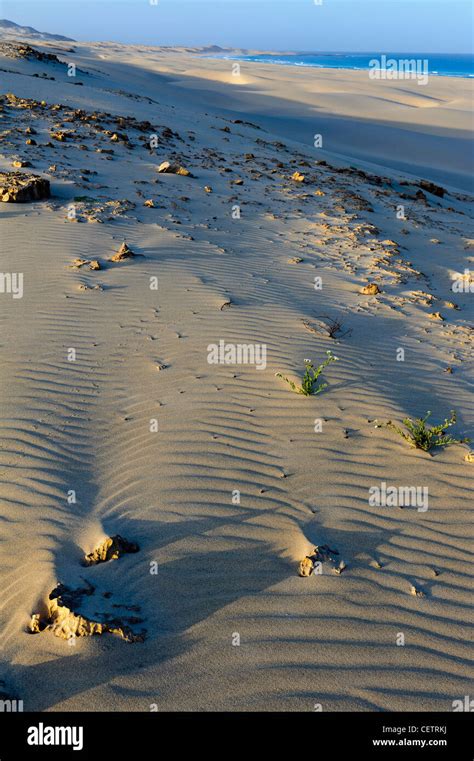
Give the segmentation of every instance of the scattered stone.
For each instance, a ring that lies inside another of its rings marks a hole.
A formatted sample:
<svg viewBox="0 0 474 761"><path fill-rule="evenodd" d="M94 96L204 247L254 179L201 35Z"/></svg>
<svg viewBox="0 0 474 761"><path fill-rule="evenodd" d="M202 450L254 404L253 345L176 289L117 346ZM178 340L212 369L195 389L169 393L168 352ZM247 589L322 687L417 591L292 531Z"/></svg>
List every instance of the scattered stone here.
<svg viewBox="0 0 474 761"><path fill-rule="evenodd" d="M211 192L212 194L213 190L211 186L207 186L207 184L204 188L205 192L210 194Z"/></svg>
<svg viewBox="0 0 474 761"><path fill-rule="evenodd" d="M440 321L444 321L444 317L442 316L440 312L433 312L435 313L430 313L428 316L430 319Z"/></svg>
<svg viewBox="0 0 474 761"><path fill-rule="evenodd" d="M145 200L144 205L145 207L154 208L154 203L153 199L147 199L149 200Z"/></svg>
<svg viewBox="0 0 474 761"><path fill-rule="evenodd" d="M82 259L78 258L73 261L72 266L76 268L80 268L87 265L89 270L100 270L101 268L99 261L95 260L90 260Z"/></svg>
<svg viewBox="0 0 474 761"><path fill-rule="evenodd" d="M474 451L470 451L465 455L464 460L468 463L474 463Z"/></svg>
<svg viewBox="0 0 474 761"><path fill-rule="evenodd" d="M416 587L417 586L412 585L410 588L410 594L413 596L419 597L421 598L425 597L425 593L421 590Z"/></svg>

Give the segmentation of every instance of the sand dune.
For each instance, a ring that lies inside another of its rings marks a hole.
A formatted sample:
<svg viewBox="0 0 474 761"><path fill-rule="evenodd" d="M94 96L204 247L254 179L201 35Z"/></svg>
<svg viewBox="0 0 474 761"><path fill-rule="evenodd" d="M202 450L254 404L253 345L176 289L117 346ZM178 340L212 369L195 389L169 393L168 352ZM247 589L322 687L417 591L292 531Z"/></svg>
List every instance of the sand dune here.
<svg viewBox="0 0 474 761"><path fill-rule="evenodd" d="M473 262L466 244L471 199L465 195L466 83L433 78L425 94L406 86L374 88L357 73L310 73L251 64L231 89L228 64L152 49L141 55L120 45L75 45L74 61L83 73L70 81L61 64L2 58L7 96L2 102L2 171L10 171L12 160L30 160L29 171L51 180L51 200L23 204L1 203L3 272L24 273L24 298L0 295L2 338L0 625L1 637L0 680L32 710L315 710L451 710L452 701L468 694L471 676L468 647L472 554L469 517L473 478L465 444L428 453L411 449L382 423L432 411L436 423L457 410L456 437L472 435L472 293L452 291L452 277ZM109 634L62 639L49 630L27 634L31 615L42 610L59 582L70 590L95 589L77 605L88 620L139 619L145 642L126 642ZM389 123L398 142L384 148L361 136L366 162L386 161L381 176L349 169L342 157L320 164L310 141L322 118L333 124L339 113L345 136L328 146L350 155L352 130ZM381 484L429 486L429 510L370 505L368 491ZM267 366L208 364L208 345L221 342L267 346ZM323 373L328 387L315 398L294 394L276 372L299 382L305 357L321 363L329 349L340 358ZM341 574L325 561L321 573L300 579L297 565L316 545L332 547L347 566ZM84 557L117 533L140 548L108 562L84 566ZM453 181L443 198L420 188L419 180L444 175ZM346 335L332 340L320 325L327 318L341 318ZM157 173L162 161L178 162L194 176ZM124 240L136 256L123 261L111 261ZM378 296L360 293L369 282L379 284ZM413 151L432 173L418 175ZM399 160L411 166L405 180L397 169ZM77 264L77 260L98 261L99 269ZM303 184L290 180L295 170L305 175ZM307 138L298 143L309 111ZM36 145L25 145L29 125ZM160 138L150 151L150 134ZM407 219L396 218L401 203Z"/></svg>

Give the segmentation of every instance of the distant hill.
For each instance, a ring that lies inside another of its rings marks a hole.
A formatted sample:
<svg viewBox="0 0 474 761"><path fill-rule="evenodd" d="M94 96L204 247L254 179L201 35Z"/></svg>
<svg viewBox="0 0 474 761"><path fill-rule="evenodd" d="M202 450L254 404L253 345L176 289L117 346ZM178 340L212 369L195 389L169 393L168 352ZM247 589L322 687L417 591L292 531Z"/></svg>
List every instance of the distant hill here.
<svg viewBox="0 0 474 761"><path fill-rule="evenodd" d="M32 27L24 26L19 25L11 21L4 19L0 19L0 35L3 36L26 37L33 39L47 41L61 41L74 42L74 40L65 36L52 34L44 32L40 32Z"/></svg>

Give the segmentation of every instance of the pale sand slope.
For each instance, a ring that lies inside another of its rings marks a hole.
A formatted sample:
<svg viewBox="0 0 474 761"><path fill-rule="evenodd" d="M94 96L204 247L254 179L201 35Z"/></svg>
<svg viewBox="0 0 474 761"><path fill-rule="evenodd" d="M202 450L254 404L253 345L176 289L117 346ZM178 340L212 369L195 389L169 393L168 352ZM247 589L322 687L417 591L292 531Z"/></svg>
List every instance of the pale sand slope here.
<svg viewBox="0 0 474 761"><path fill-rule="evenodd" d="M1 59L6 91L65 107L23 109L3 101L3 168L15 157L29 158L33 170L52 179L53 199L26 205L1 204L3 272L24 272L24 298L1 295L1 483L0 490L1 678L6 691L23 699L27 710L171 710L315 710L451 710L452 701L473 693L468 633L472 579L472 465L463 460L468 447L457 446L428 455L409 449L394 433L373 423L433 411L436 422L457 409L456 435L472 435L472 293L452 294L451 275L471 265L468 201L456 193L414 201L416 187L385 183L315 165L314 149L288 140L277 146L271 133L223 120L199 93L200 79L194 78L194 94L158 74L166 55L109 46L75 46L74 60L91 74L75 87L58 64ZM77 589L86 579L97 587L87 612L96 618L132 605L149 633L144 644L130 644L110 635L77 640L74 647L46 631L34 636L24 632L29 617L59 581ZM70 106L151 120L161 143L153 154L139 142L150 134L97 119L103 129L128 133L133 149L78 121L68 122ZM329 388L315 398L298 397L274 373L280 370L297 380L306 356L318 363L330 347L341 359L324 373ZM268 347L268 367L208 365L207 346L222 339L237 343L264 342ZM429 511L368 505L368 489L381 483L429 487ZM79 561L105 536L118 533L140 544L140 553L86 569ZM298 562L317 544L337 549L348 568L337 576L325 562L322 575L298 578ZM341 316L350 334L336 342L308 330L322 315ZM137 204L108 222L87 223L97 206L113 198ZM196 178L156 174L157 165L175 154ZM464 82L437 80L427 92L450 91L453 100L463 101ZM106 262L124 239L141 258L115 265ZM76 130L72 139L46 147L52 127ZM70 268L76 257L99 259L102 271ZM268 102L249 88L244 101L258 113ZM67 220L68 204L79 195L97 200L76 202L79 224ZM378 282L383 292L374 298L359 294L366 282ZM186 72L191 63L175 54L167 65ZM22 131L30 123L38 146L25 146ZM227 108L235 114L237 91L226 88ZM308 176L303 186L289 180L296 168ZM407 221L395 217L398 203L406 204ZM159 292L149 290L149 276L159 276ZM149 432L151 417L159 419L159 433ZM231 219L234 204L241 205L242 219ZM77 349L76 363L66 361L69 347ZM405 362L396 362L397 347L405 348ZM77 504L67 504L70 489L77 492ZM324 420L322 433L314 433L315 419ZM240 504L232 504L233 489L241 492ZM295 71L293 97L303 75ZM323 290L313 290L318 275L323 278ZM45 71L54 81L31 77ZM163 135L164 124L180 136ZM426 597L409 594L414 584ZM99 145L115 154L95 153ZM151 197L157 208L142 206ZM445 321L429 319L437 311Z"/></svg>

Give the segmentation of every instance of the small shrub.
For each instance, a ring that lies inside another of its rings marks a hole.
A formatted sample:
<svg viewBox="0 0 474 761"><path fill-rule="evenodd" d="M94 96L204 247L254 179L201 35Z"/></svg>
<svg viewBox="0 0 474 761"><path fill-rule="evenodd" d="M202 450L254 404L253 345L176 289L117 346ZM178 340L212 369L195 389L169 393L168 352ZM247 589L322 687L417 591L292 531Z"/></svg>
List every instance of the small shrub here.
<svg viewBox="0 0 474 761"><path fill-rule="evenodd" d="M321 316L317 325L313 325L307 320L302 321L306 329L313 333L327 337L336 340L351 335L353 329L345 329L343 318L339 316L335 317L325 316Z"/></svg>
<svg viewBox="0 0 474 761"><path fill-rule="evenodd" d="M431 415L431 411L428 411L424 418L417 418L414 420L406 418L402 421L407 430L403 430L389 420L386 425L397 433L408 442L411 447L421 449L427 452L437 447L444 447L458 443L469 443L470 439L457 439L450 435L446 435L445 431L456 423L456 413L451 410L451 418L436 426L431 427L425 424Z"/></svg>
<svg viewBox="0 0 474 761"><path fill-rule="evenodd" d="M332 362L338 360L338 357L334 356L331 351L327 351L327 357L322 364L317 367L314 366L311 360L307 359L304 360L305 370L302 380L301 387L280 373L276 373L276 377L282 378L289 384L293 391L307 396L320 394L327 386L327 382L318 384L319 377L324 369Z"/></svg>

